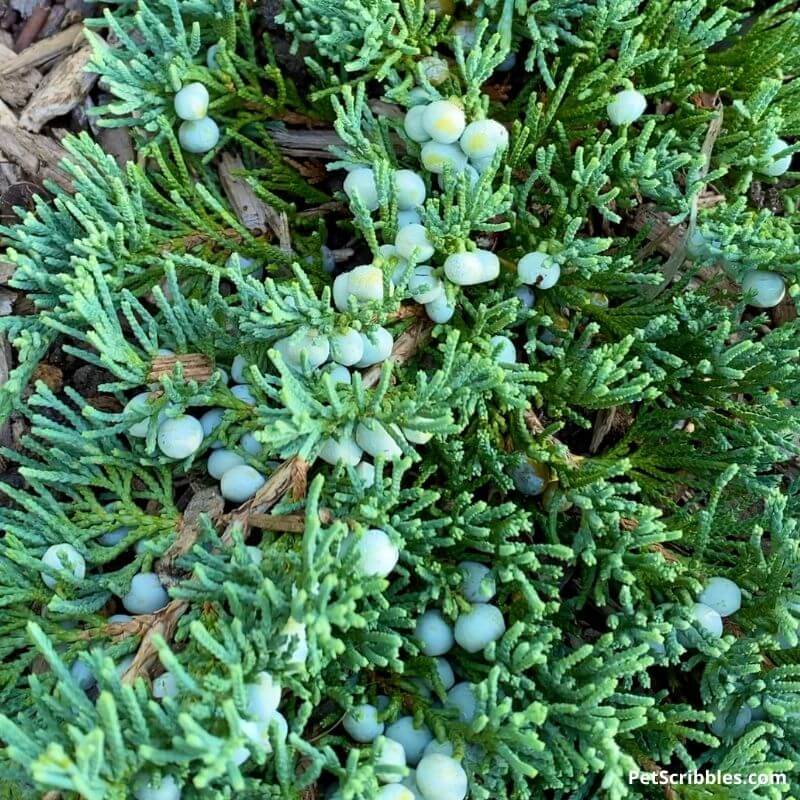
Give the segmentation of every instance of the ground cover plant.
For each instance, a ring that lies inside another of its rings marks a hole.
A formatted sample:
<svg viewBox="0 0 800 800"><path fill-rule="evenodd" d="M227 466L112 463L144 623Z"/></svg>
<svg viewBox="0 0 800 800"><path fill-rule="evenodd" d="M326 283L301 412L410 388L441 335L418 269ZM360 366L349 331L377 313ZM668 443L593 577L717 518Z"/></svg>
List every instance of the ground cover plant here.
<svg viewBox="0 0 800 800"><path fill-rule="evenodd" d="M122 164L85 133L66 140L68 183L53 185L0 234L29 311L0 318L15 361L0 394L0 414L25 430L16 446L0 450L14 474L0 489L0 797L69 799L510 800L647 797L800 798L800 548L798 482L800 373L798 185L792 166L800 132L800 14L788 3L652 0L341 1L121 0L86 22L91 61L107 100L92 111L96 128L128 130L136 157ZM52 354L103 375L95 397L40 380ZM662 770L747 776L730 786L645 785L629 774Z"/></svg>

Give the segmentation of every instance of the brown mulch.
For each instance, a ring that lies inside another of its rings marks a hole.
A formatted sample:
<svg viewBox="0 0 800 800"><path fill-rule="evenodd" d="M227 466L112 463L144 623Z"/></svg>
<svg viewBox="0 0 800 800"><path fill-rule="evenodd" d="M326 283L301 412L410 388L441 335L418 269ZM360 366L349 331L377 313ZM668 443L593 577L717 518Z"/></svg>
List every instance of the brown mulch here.
<svg viewBox="0 0 800 800"><path fill-rule="evenodd" d="M70 183L58 164L65 153L61 141L65 135L88 129L87 109L100 100L96 77L82 71L88 59L88 44L81 32L83 20L98 13L97 7L80 0L0 0L0 226L17 222L19 210L32 209L34 196L48 194L43 184L49 179L66 188ZM59 392L66 381L75 386L74 359L66 359L59 347L38 367L34 377ZM15 267L3 258L4 246L0 238L0 315L32 313L32 306L28 298L7 286ZM20 438L28 427L20 417L13 416L0 426L0 444L18 450ZM12 349L4 335L0 333L0 383L4 382L14 365ZM19 478L12 466L0 461L0 479L18 486Z"/></svg>

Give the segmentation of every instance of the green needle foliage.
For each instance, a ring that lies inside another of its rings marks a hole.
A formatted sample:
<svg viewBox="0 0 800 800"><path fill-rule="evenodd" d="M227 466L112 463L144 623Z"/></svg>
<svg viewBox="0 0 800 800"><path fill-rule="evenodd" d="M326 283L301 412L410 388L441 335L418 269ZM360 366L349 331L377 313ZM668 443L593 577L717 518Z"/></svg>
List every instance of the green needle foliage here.
<svg viewBox="0 0 800 800"><path fill-rule="evenodd" d="M122 168L85 135L66 140L71 191L58 188L0 234L35 313L0 318L16 363L0 394L0 417L22 421L19 448L0 450L23 479L0 487L0 798L152 800L143 784L172 784L182 799L369 800L383 797L378 745L353 741L341 721L358 704L374 704L383 723L406 714L454 747L474 800L800 797L800 324L796 317L800 258L797 172L769 175L778 159L800 150L800 14L791 3L744 0L550 0L478 3L294 0L280 4L225 0L125 0L91 22L92 69L112 98L96 111L98 125L129 128L138 156ZM454 316L435 326L408 294L413 270L390 249L401 226L396 169L423 173L428 200L417 210L433 248L431 266L477 245L499 256L500 274L493 282L444 289ZM403 114L422 99L451 99L472 119L499 120L511 136L475 177L447 167L440 177L420 170L421 145L403 127ZM457 646L447 655L459 683L470 684L475 713L460 713L415 629L424 611L438 610L450 625L469 610L462 561L490 568L506 631L476 653ZM310 346L293 362L285 341L355 332L377 342L384 328L394 337L394 356L340 381L329 366L314 367ZM200 156L181 149L173 97L196 81L207 87L220 140ZM206 463L221 443L268 480L253 502L225 503ZM53 348L104 372L97 399L31 382ZM218 425L188 457L171 459L158 444L163 420L219 409ZM696 621L692 606L713 576L737 583L743 602L717 638ZM369 471L323 458L329 441L357 437L364 424L381 426L392 444ZM280 683L285 732L275 719L253 738L247 689L263 671ZM155 574L170 596L163 611L110 621L140 572ZM336 302L334 275L369 262L384 276L380 292L369 301ZM629 772L734 772L754 779L723 787L630 783ZM354 544L377 527L396 545L400 559L388 577L365 573ZM561 278L523 304L516 262L532 250L545 254ZM774 312L755 307L743 284L754 269L780 275L787 297ZM612 125L606 108L618 91L634 88L646 96L647 110L634 124ZM343 169L373 169L377 204L341 192ZM42 563L47 548L67 542L84 558L84 576ZM166 697L153 693L153 680L166 671L175 684ZM257 227L242 212L241 195L265 213ZM517 359L510 363L497 336L509 338Z"/></svg>

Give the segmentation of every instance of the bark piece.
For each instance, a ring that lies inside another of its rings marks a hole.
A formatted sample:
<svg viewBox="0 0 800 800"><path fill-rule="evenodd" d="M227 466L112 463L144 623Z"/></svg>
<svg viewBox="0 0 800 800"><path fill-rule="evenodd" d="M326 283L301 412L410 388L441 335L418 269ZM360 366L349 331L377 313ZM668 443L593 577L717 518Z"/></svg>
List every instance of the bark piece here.
<svg viewBox="0 0 800 800"><path fill-rule="evenodd" d="M0 261L0 284L6 284L12 277L16 269L16 265L10 262Z"/></svg>
<svg viewBox="0 0 800 800"><path fill-rule="evenodd" d="M20 14L24 18L29 17L37 8L43 4L41 0L9 0L9 7Z"/></svg>
<svg viewBox="0 0 800 800"><path fill-rule="evenodd" d="M599 410L596 416L593 433L589 449L593 453L597 452L604 439L612 429L616 417L617 409L616 405L609 408L603 408Z"/></svg>
<svg viewBox="0 0 800 800"><path fill-rule="evenodd" d="M28 132L18 126L13 129L0 123L0 149L8 159L17 164L30 175L45 180L51 180L68 191L72 190L71 180L60 165L67 152L50 137Z"/></svg>
<svg viewBox="0 0 800 800"><path fill-rule="evenodd" d="M331 130L322 130L316 131L302 130L277 129L270 131L270 135L281 150L293 156L302 156L318 158L334 159L335 157L329 150L330 145L343 145L342 141L336 132Z"/></svg>
<svg viewBox="0 0 800 800"><path fill-rule="evenodd" d="M62 5L56 5L51 7L49 15L46 22L39 35L42 39L50 37L61 30L63 24L69 13L68 9Z"/></svg>
<svg viewBox="0 0 800 800"><path fill-rule="evenodd" d="M240 156L224 153L220 159L219 174L224 191L234 209L237 217L244 227L257 236L264 234L269 226L279 241L281 249L287 252L292 252L287 213L278 211L261 200L240 174L245 169Z"/></svg>
<svg viewBox="0 0 800 800"><path fill-rule="evenodd" d="M12 58L0 68L0 80L42 65L70 51L83 40L83 25L75 24L53 36L40 40Z"/></svg>
<svg viewBox="0 0 800 800"><path fill-rule="evenodd" d="M17 124L17 118L14 113L2 99L0 99L0 127L14 128ZM2 146L2 141L0 141L0 149Z"/></svg>
<svg viewBox="0 0 800 800"><path fill-rule="evenodd" d="M79 104L89 92L99 77L97 74L84 71L91 57L90 47L83 47L63 60L50 72L34 94L20 116L20 126L34 132L39 132L44 125L51 120L69 112Z"/></svg>
<svg viewBox="0 0 800 800"><path fill-rule="evenodd" d="M13 77L5 77L0 73L0 98L13 107L20 107L24 105L43 77L37 69L33 68L28 70L16 73ZM6 65L16 58L15 52L5 44L0 41L0 64Z"/></svg>
<svg viewBox="0 0 800 800"><path fill-rule="evenodd" d="M125 128L120 127L116 128L100 128L98 132L97 137L104 151L111 154L115 159L120 167L124 167L129 162L134 161L135 156L129 131Z"/></svg>
<svg viewBox="0 0 800 800"><path fill-rule="evenodd" d="M248 517L251 527L263 530L292 533L301 533L305 532L306 518L304 514L277 515L261 513L253 513ZM322 508L319 512L319 519L324 524L330 524L334 518L331 510Z"/></svg>
<svg viewBox="0 0 800 800"><path fill-rule="evenodd" d="M179 361L182 365L184 378L202 382L208 380L213 373L214 364L211 358L203 354L194 353L165 356L157 356L153 360L147 382L157 382L163 375L171 375Z"/></svg>
<svg viewBox="0 0 800 800"><path fill-rule="evenodd" d="M170 547L156 563L156 570L163 585L167 587L174 585L177 581L174 575L174 566L176 561L191 550L197 540L199 520L202 515L207 515L215 525L222 518L224 510L224 501L217 487L206 487L193 496L181 517L176 537Z"/></svg>
<svg viewBox="0 0 800 800"><path fill-rule="evenodd" d="M49 5L41 4L32 11L25 24L20 31L15 44L17 52L21 52L33 43L37 39L49 17L50 13L50 9Z"/></svg>

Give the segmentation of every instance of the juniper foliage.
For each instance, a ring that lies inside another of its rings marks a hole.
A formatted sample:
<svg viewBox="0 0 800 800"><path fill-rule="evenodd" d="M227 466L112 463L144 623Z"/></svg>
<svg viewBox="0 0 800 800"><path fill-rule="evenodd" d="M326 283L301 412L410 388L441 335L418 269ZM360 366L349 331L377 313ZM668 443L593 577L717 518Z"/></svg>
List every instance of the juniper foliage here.
<svg viewBox="0 0 800 800"><path fill-rule="evenodd" d="M403 711L455 746L475 800L654 797L663 790L628 782L630 771L707 769L754 775L764 784L728 786L726 797L748 799L800 796L800 566L797 465L800 395L796 173L768 177L776 139L798 137L797 67L800 13L785 3L602 0L471 4L287 0L280 13L230 0L142 0L111 5L92 26L93 64L113 99L97 111L98 125L129 127L141 158L121 168L85 135L67 141L72 192L60 188L2 233L18 288L35 303L35 314L0 319L17 362L0 394L0 415L25 421L20 449L0 452L18 467L24 486L2 485L0 556L0 789L6 797L127 798L168 776L189 798L375 798L381 773L375 746L353 744L340 722L355 705L374 702L387 722ZM446 289L456 312L448 324L428 325L406 292L410 276L389 250L399 227L394 169L419 167L420 147L404 131L401 114L420 97L457 99L471 119L487 116L505 123L511 137L472 186L466 172L430 179L420 215L434 247L433 264L477 242L500 256L500 276L493 283ZM453 650L453 668L471 687L476 712L465 717L452 708L435 659L425 654L414 628L423 611L437 608L451 624L467 609L461 561L490 566L507 630L478 653ZM307 331L329 338L350 328L374 338L382 326L395 335L394 357L343 384L305 358L291 365L280 342ZM223 503L205 467L216 441L236 450L248 433L256 443L242 458L268 478L269 511ZM202 157L180 150L172 98L182 84L205 84L222 138ZM375 459L375 477L321 459L326 440L353 435L367 420L383 425L399 454ZM100 401L30 381L53 346L105 372ZM691 617L696 596L713 576L731 577L743 590L743 606L716 639ZM176 461L156 443L161 420L221 408L219 425L194 455ZM274 723L257 743L248 735L247 684L264 670L280 681L287 733ZM152 570L169 590L169 606L123 623L108 620L136 574ZM342 262L375 264L383 273L382 299L337 305L331 283ZM391 577L362 576L351 544L373 527L385 531L401 551ZM562 274L528 309L518 298L517 260L533 249L546 253ZM749 304L740 282L755 267L782 275L789 297L771 319ZM300 128L334 128L328 177L304 149L280 150ZM610 126L606 106L614 93L631 86L645 94L648 112L634 125ZM374 169L378 209L339 191L341 168ZM67 542L85 558L84 578L42 564L47 547ZM248 225L231 181L265 212L263 227ZM175 696L154 698L150 682L164 670L175 678ZM228 387L241 355L249 397ZM497 335L511 338L518 360L499 361ZM541 483L532 497L518 478L529 466ZM677 797L709 797L701 789L674 788ZM235 171L221 169L227 154L239 158ZM304 57L301 73L286 50Z"/></svg>

